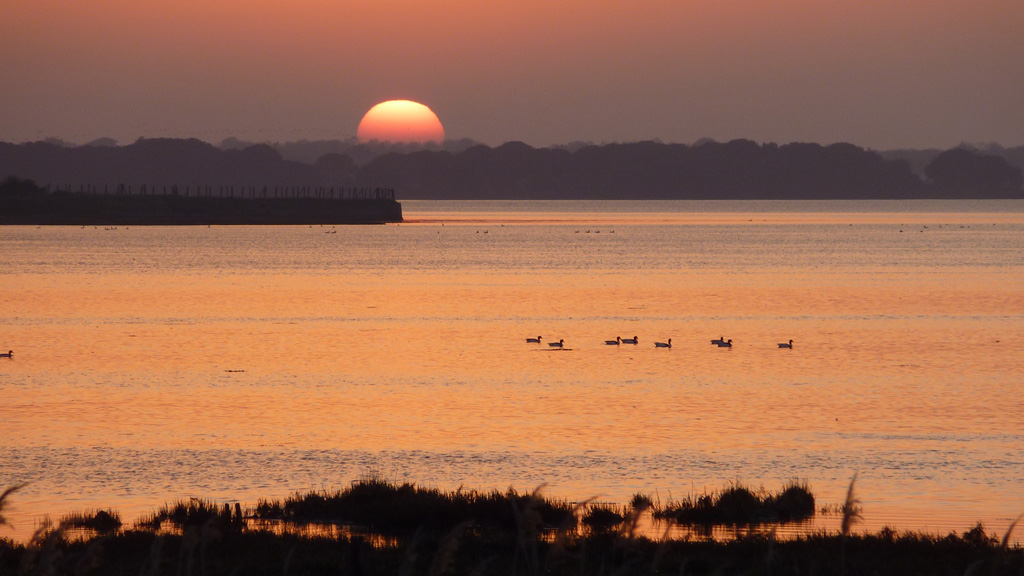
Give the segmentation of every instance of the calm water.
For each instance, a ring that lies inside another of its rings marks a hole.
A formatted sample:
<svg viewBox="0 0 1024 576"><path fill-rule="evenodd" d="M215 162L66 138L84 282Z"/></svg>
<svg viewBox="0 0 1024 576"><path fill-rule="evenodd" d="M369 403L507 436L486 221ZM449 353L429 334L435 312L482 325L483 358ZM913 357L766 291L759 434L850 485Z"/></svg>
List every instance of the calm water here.
<svg viewBox="0 0 1024 576"><path fill-rule="evenodd" d="M27 537L42 516L113 506L131 520L168 501L195 496L247 504L299 490L340 488L368 473L444 488L544 488L549 496L624 502L639 491L663 500L741 482L774 490L790 479L806 479L822 503L839 503L855 471L867 529L966 530L979 520L1001 534L1024 506L1024 204L1015 202L550 202L404 202L407 224L379 227L240 227L0 228L0 349L16 353L0 361L0 486L29 482L15 498L0 536ZM562 351L524 341L538 335L566 346ZM637 335L639 345L605 346L604 340ZM718 336L734 339L731 350L709 345ZM652 345L672 338L671 350ZM792 351L776 347L793 338Z"/></svg>

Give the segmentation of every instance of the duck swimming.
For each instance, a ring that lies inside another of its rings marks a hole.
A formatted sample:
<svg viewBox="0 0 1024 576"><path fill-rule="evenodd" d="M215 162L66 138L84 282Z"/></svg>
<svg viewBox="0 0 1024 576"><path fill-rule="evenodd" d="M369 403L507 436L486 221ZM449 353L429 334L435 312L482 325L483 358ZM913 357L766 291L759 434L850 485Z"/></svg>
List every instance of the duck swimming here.
<svg viewBox="0 0 1024 576"><path fill-rule="evenodd" d="M552 347L562 348L564 345L564 341L565 340L561 339L557 342L553 343L548 343L549 346Z"/></svg>
<svg viewBox="0 0 1024 576"><path fill-rule="evenodd" d="M793 340L789 340L788 343L778 343L778 347L781 348L793 349Z"/></svg>
<svg viewBox="0 0 1024 576"><path fill-rule="evenodd" d="M526 341L528 343L540 343L541 341L541 336L539 336L535 338L527 338Z"/></svg>
<svg viewBox="0 0 1024 576"><path fill-rule="evenodd" d="M655 347L660 348L671 348L672 346L672 342L671 338L664 342L656 342L654 343Z"/></svg>
<svg viewBox="0 0 1024 576"><path fill-rule="evenodd" d="M607 345L619 345L623 342L622 341L621 337L616 337L616 339L614 340L606 340L605 343Z"/></svg>
<svg viewBox="0 0 1024 576"><path fill-rule="evenodd" d="M0 354L0 357L11 358L13 358L13 351L9 351L8 353L4 354Z"/></svg>
<svg viewBox="0 0 1024 576"><path fill-rule="evenodd" d="M732 340L730 339L722 343L721 341L716 344L720 347L732 347Z"/></svg>
<svg viewBox="0 0 1024 576"><path fill-rule="evenodd" d="M635 336L632 338L621 339L622 344L638 344L638 338L639 337Z"/></svg>

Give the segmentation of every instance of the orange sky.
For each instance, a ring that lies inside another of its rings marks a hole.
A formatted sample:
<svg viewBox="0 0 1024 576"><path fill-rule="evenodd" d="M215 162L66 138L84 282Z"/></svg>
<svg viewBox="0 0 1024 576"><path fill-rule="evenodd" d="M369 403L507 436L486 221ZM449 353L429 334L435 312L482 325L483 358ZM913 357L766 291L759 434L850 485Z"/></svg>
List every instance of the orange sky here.
<svg viewBox="0 0 1024 576"><path fill-rule="evenodd" d="M704 0L584 1L496 0L471 4L462 0L248 0L243 3L220 0L4 0L0 5L0 142L58 137L77 143L108 135L126 144L141 136L197 137L215 143L228 136L261 142L354 137L361 115L379 101L402 98L424 102L439 115L449 138L473 138L493 145L516 139L538 146L581 140L598 142L652 139L687 143L706 136L720 140L849 142L873 148L951 146L963 141L1024 145L1024 11L1019 0L865 0L847 5L823 0Z"/></svg>

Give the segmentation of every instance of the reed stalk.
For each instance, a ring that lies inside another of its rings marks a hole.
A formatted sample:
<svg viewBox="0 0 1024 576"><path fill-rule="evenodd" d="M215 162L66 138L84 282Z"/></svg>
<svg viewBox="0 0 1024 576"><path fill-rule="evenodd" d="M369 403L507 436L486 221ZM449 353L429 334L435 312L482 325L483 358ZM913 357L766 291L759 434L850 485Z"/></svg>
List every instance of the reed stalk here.
<svg viewBox="0 0 1024 576"><path fill-rule="evenodd" d="M23 488L27 484L18 484L7 488L0 496L0 526L10 525L5 516L4 515L4 509L9 506L9 497L14 493Z"/></svg>
<svg viewBox="0 0 1024 576"><path fill-rule="evenodd" d="M850 482L842 509L841 535L840 574L845 576L846 572L846 552L847 542L852 531L853 525L861 520L862 509L860 500L855 496L854 489L856 480L859 472L855 472Z"/></svg>

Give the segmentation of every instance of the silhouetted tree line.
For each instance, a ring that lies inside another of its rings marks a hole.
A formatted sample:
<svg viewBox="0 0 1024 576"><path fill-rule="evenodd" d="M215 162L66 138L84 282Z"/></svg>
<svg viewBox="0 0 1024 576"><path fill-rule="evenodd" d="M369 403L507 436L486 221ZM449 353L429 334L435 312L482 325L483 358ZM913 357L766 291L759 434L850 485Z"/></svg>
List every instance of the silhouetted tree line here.
<svg viewBox="0 0 1024 576"><path fill-rule="evenodd" d="M571 152L565 149L536 149L515 141L495 148L476 146L458 154L430 151L382 155L360 168L360 178L385 179L399 190L401 198L466 198L721 199L998 198L1023 198L1021 169L1010 165L1004 159L963 149L940 153L926 167L923 179L914 173L905 159L885 159L877 153L848 144L821 145L806 143L760 145L743 139L724 143L710 142L694 145L645 142L583 147Z"/></svg>
<svg viewBox="0 0 1024 576"><path fill-rule="evenodd" d="M470 139L447 139L442 143L431 142L425 143L400 143L376 141L365 142L351 138L343 140L302 140L287 142L279 142L272 145L284 159L312 164L324 155L335 154L347 156L360 166L383 154L392 153L409 153L421 150L445 151L453 153L458 153L481 143ZM220 148L241 150L259 143L240 140L236 138L226 138L218 144Z"/></svg>
<svg viewBox="0 0 1024 576"><path fill-rule="evenodd" d="M148 139L126 146L61 146L49 143L0 144L0 175L13 174L52 186L91 184L185 184L259 186L292 185L374 187L383 184L398 191L399 199L708 199L1009 198L1023 198L1021 168L998 156L963 147L933 154L920 171L898 154L882 154L844 143L825 146L813 143L759 144L745 139L726 142L703 141L693 145L644 142L537 149L515 141L494 148L479 144L457 151L439 148L383 153L359 165L346 154L329 151L311 164L284 159L278 149L269 145L254 145L238 149L222 149L197 140Z"/></svg>
<svg viewBox="0 0 1024 576"><path fill-rule="evenodd" d="M34 181L30 179L23 179L13 176L9 176L0 182L0 198L22 198L35 196L47 193L47 190L41 187Z"/></svg>
<svg viewBox="0 0 1024 576"><path fill-rule="evenodd" d="M976 144L968 143L961 143L953 149L965 149L983 156L995 156L1003 159L1010 165L1024 170L1024 146L1007 148L995 143ZM886 159L902 159L910 163L912 171L924 179L924 168L945 150L930 148L928 149L898 149L879 151L880 155Z"/></svg>
<svg viewBox="0 0 1024 576"><path fill-rule="evenodd" d="M255 145L239 150L225 150L195 139L141 139L128 146L89 146L68 147L45 142L18 144L0 143L0 177L11 175L34 180L44 186L62 189L68 186L76 190L81 186L115 186L123 184L138 188L143 185L185 185L254 187L275 186L320 186L353 187L358 167L349 158L338 155L325 155L314 164L284 160L278 151L268 145Z"/></svg>

